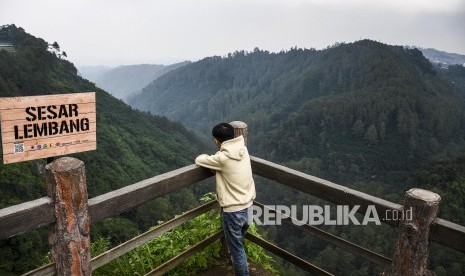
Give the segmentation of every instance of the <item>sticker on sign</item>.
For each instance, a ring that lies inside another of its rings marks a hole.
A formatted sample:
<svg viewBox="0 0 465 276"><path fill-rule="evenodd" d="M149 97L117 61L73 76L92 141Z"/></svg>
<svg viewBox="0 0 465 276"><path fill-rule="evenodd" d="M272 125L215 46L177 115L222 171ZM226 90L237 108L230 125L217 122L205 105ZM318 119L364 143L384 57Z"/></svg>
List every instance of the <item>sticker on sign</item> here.
<svg viewBox="0 0 465 276"><path fill-rule="evenodd" d="M22 97L0 98L0 112L3 153L3 163L5 164L87 151L96 150L96 105L94 92L40 96Z"/></svg>
<svg viewBox="0 0 465 276"><path fill-rule="evenodd" d="M20 153L24 153L24 143L15 143L14 146L14 154Z"/></svg>

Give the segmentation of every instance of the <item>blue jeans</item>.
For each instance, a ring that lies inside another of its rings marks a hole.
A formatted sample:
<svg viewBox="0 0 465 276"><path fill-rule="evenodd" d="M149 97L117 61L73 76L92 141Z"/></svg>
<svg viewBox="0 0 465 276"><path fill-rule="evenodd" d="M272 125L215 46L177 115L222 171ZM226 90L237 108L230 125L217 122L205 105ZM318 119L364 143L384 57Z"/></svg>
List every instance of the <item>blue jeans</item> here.
<svg viewBox="0 0 465 276"><path fill-rule="evenodd" d="M233 268L236 276L248 276L249 274L247 259L243 244L244 237L247 231L249 226L248 215L248 208L235 212L222 212L222 223L224 231L226 241L231 257Z"/></svg>

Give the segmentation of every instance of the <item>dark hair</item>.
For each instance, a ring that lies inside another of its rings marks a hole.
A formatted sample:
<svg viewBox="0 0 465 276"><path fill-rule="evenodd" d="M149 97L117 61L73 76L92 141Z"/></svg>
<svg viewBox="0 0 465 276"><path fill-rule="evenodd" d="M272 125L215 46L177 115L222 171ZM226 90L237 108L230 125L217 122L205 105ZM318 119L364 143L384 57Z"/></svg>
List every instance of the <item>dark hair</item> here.
<svg viewBox="0 0 465 276"><path fill-rule="evenodd" d="M230 124L226 123L221 123L219 124L214 126L212 130L212 134L215 139L222 143L222 142L233 139L234 137L234 129Z"/></svg>

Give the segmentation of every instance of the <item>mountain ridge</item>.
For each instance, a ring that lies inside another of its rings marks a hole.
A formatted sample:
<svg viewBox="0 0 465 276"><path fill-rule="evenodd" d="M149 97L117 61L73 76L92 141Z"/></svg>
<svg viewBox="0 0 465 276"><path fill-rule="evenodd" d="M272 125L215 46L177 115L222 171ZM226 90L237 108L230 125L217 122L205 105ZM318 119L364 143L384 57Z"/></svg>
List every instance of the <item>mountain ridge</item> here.
<svg viewBox="0 0 465 276"><path fill-rule="evenodd" d="M463 193L465 181L447 171L462 159L452 160L465 152L465 68L459 64L444 68L434 65L426 59L420 50L388 45L367 40L349 44L339 44L321 51L294 48L278 53L271 53L257 49L249 53L238 51L223 57L209 57L163 76L144 89L142 93L130 101L133 106L182 122L186 127L206 133L214 122L240 120L246 122L249 128L248 147L252 155L397 203L401 204L404 191L414 187L432 190L441 195L441 217L458 223L463 222L459 211L465 200ZM350 255L298 232L277 231L269 227L271 239L279 246L312 260L325 269L331 259L331 272L337 275L374 275L382 272L382 268L375 267L356 258L349 261ZM327 230L372 248L388 257L394 250L395 233L377 228L351 228L322 226ZM294 205L299 206L310 204L323 205L328 203L270 181L257 178L257 200L266 204ZM442 249L430 253L431 268L444 276L446 270L458 275L463 274L463 255ZM439 160L451 160L446 165ZM334 265L351 262L346 266Z"/></svg>
<svg viewBox="0 0 465 276"><path fill-rule="evenodd" d="M433 63L439 64L443 64L447 66L450 65L460 65L465 66L465 55L456 53L452 53L439 50L432 48L419 48L425 57Z"/></svg>
<svg viewBox="0 0 465 276"><path fill-rule="evenodd" d="M411 168L419 156L430 157L444 150L459 152L463 150L463 103L465 72L462 66L446 70L434 68L417 50L410 50L365 41L355 45L340 45L321 51L294 48L286 52L271 54L258 49L251 53L238 51L224 58L212 57L168 73L149 86L174 101L183 100L181 113L167 109L181 119L189 119L187 126L209 133L212 124L220 121L243 120L249 125L249 151L310 174L323 177L344 185L396 202L406 186L404 178L396 177L396 170ZM191 163L201 143L182 126L163 117L150 116L147 112L136 111L79 76L73 65L55 53L47 52L48 43L28 35L20 28L0 29L0 37L12 37L15 42L15 54L0 50L0 96L12 96L58 92L97 91L98 133L98 151L73 155L85 162L91 197L157 173ZM381 273L383 268L377 267L310 236L270 228L268 237L286 249L336 274L368 275ZM184 189L172 198L162 198L130 211L121 217L115 217L92 229L92 239L113 235L112 243L122 242L173 213L180 213L196 199ZM7 206L44 195L43 159L0 167L0 205ZM0 274L6 271L24 272L41 264L48 249L45 228L0 242ZM464 181L448 175L447 170L463 171L463 158L460 166L440 163L419 173L415 179L420 187L428 180L429 189L448 189L451 181L450 194L441 190L442 206L446 206L452 221L462 213ZM392 253L396 233L386 233L377 227L330 227L329 231L386 256ZM326 204L292 190L287 190L257 177L257 200L291 205ZM430 256L431 266L442 275L446 275L446 269L457 275L463 274L463 257L444 250L432 252ZM383 168L393 178L388 181L380 177ZM391 184L395 189L387 189L385 183ZM287 266L287 274L296 270ZM191 93L187 99L182 97L185 93Z"/></svg>
<svg viewBox="0 0 465 276"><path fill-rule="evenodd" d="M142 93L130 100L131 106L182 122L186 127L207 133L210 126L217 121L241 120L247 122L256 135L250 138L257 152L266 158L278 162L296 161L308 154L324 159L334 150L343 148L345 144L355 144L358 152L366 152L369 159L376 158L377 151L399 152L399 157L391 162L399 161L399 166L389 165L391 169L413 163L406 160L429 160L435 156L446 156L452 147L463 147L464 93L442 71L438 71L423 55L420 50L387 45L367 39L353 43L337 45L320 51L295 48L278 53L271 53L257 49L252 52L237 51L224 57L210 57L188 65L161 77L143 89ZM301 143L300 151L291 144L281 142L283 138ZM309 122L304 114L313 114L313 124L306 126ZM324 111L331 106L338 106L330 112ZM453 143L442 150L440 145ZM355 96L360 102L352 101ZM303 138L302 133L306 133L307 138Z"/></svg>
<svg viewBox="0 0 465 276"><path fill-rule="evenodd" d="M191 62L186 61L169 65L147 64L123 65L113 68L108 68L108 69L97 67L95 68L99 73L92 75L92 71L89 72L93 82L99 87L107 91L115 97L126 101L130 97L138 93L143 88L164 74L190 63Z"/></svg>

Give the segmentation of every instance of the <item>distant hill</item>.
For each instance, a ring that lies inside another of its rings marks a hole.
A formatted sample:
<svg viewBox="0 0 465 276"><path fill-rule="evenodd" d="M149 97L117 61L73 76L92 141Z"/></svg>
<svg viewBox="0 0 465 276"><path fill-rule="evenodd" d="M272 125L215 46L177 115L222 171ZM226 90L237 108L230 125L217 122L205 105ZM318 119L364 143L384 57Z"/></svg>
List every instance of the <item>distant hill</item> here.
<svg viewBox="0 0 465 276"><path fill-rule="evenodd" d="M15 54L0 50L0 96L7 97L95 91L97 99L97 151L83 154L82 157L89 160L88 164L99 164L95 169L95 176L99 181L90 183L90 193L96 195L94 188L102 192L126 185L138 178L151 175L185 164L190 164L201 143L178 123L171 122L163 118L134 110L127 105L78 75L75 66L66 60L59 58L53 53L47 51L48 44L43 40L27 34L24 30L13 25L9 25L0 29L0 38L7 36L17 49ZM17 166L13 165L0 166L2 170ZM172 152L180 151L180 155L176 157L172 156ZM105 170L109 170L109 175L105 176ZM102 170L106 164L113 164ZM94 166L87 166L92 170ZM13 204L13 197L9 199ZM117 177L113 176L122 173Z"/></svg>
<svg viewBox="0 0 465 276"><path fill-rule="evenodd" d="M99 65L101 66L82 66L77 68L78 70L78 74L82 77L95 83L100 75L112 69L112 67Z"/></svg>
<svg viewBox="0 0 465 276"><path fill-rule="evenodd" d="M48 51L48 43L27 33L21 28L11 25L0 27L0 40L14 44L15 52L0 50L0 97L26 96L95 91L97 106L97 150L71 155L85 161L87 184L90 199L95 196L180 167L191 163L203 147L203 143L181 125L160 117L151 115L145 112L136 111L87 80L80 77L74 65L53 52ZM134 209L125 217L114 217L97 225L92 225L92 237L96 239L101 236L110 237L113 244L124 241L141 232L165 218L191 208L196 204L195 198L190 190L186 190L174 195L172 201L167 197L160 199L162 207L155 201ZM0 164L0 209L5 207L46 196L44 171L45 160L30 161L5 165ZM7 271L21 274L42 264L48 248L46 240L47 229L31 231L23 235L0 241L0 274L4 275Z"/></svg>
<svg viewBox="0 0 465 276"><path fill-rule="evenodd" d="M209 57L171 72L154 81L129 102L135 107L182 122L185 126L210 138L210 129L213 124L223 121L242 120L249 126L249 150L253 155L401 204L405 190L414 187L430 189L441 194L441 217L462 223L465 185L462 175L451 173L450 168L461 171L460 161L440 162L430 164L431 160L447 159L465 153L465 114L464 110L465 80L465 68L454 64L445 68L432 65L419 50L387 45L368 40L336 45L321 51L294 48L280 53L271 53L257 49L252 52L237 51L224 57ZM379 275L383 269L298 231L270 228L269 236L277 244L337 275ZM390 232L377 226L367 227L321 226L331 232L364 245L386 256L391 256L395 245L395 231ZM272 182L257 177L257 201L265 203L302 206L308 204L324 205L328 203ZM464 275L464 255L441 249L430 253L431 267L439 275Z"/></svg>
<svg viewBox="0 0 465 276"><path fill-rule="evenodd" d="M454 53L450 53L430 48L420 48L421 51L425 57L433 63L439 64L450 65L460 65L465 66L465 55L458 54Z"/></svg>
<svg viewBox="0 0 465 276"><path fill-rule="evenodd" d="M320 51L313 50L295 49L278 53L271 53L257 49L249 53L239 51L224 57L211 57L185 66L161 77L143 89L142 93L130 101L131 106L182 122L185 126L208 134L211 125L219 121L243 120L248 123L252 133L251 142L257 153L269 159L284 162L292 161L298 166L304 166L305 157L317 159L318 166L328 174L343 175L361 175L413 168L432 158L444 157L464 148L464 93L442 72L437 71L419 50L387 45L368 40L347 44L343 44Z"/></svg>
<svg viewBox="0 0 465 276"><path fill-rule="evenodd" d="M92 81L99 87L111 93L115 97L126 101L131 95L139 93L141 89L148 85L154 80L166 73L190 63L191 62L182 62L170 65L164 65L146 64L122 66L108 69L100 67L92 67L100 73L97 75L92 75L90 68L83 68L88 76L94 78L94 80L90 79Z"/></svg>
<svg viewBox="0 0 465 276"><path fill-rule="evenodd" d="M407 186L409 174L422 167L413 180L416 186L427 185L441 189L442 208L450 213L440 214L447 218L463 217L464 180L462 172L454 180L447 171L463 171L463 161L434 163L431 168L421 166L432 159L457 155L464 151L464 119L465 69L458 65L443 69L435 67L416 49L406 49L365 40L354 43L338 45L321 51L300 49L271 53L257 49L252 52L237 51L225 57L210 57L166 73L153 82L130 102L138 108L176 120L208 137L213 124L222 121L242 120L249 124L249 149L253 154L396 202ZM190 163L203 146L194 135L179 124L143 111L136 111L79 76L71 63L48 51L48 42L25 33L21 28L10 26L0 29L0 40L13 43L16 53L0 50L0 96L21 96L66 92L97 91L97 151L73 155L85 161L89 192L91 197L161 172ZM288 250L329 270L336 275L378 275L384 268L378 267L300 231L278 231L275 227L267 229L269 238ZM196 201L189 189L178 194L158 199L92 227L92 240L112 235L112 244L124 241L173 213L180 213ZM43 170L44 160L0 166L0 208L45 195ZM21 273L41 264L47 248L46 228L0 242L0 274L7 272ZM395 232L388 234L379 227L351 227L327 226L329 231L388 256L394 251ZM257 177L257 200L269 204L297 205L326 204L314 198ZM449 251L430 253L431 267L439 274L462 275L464 260Z"/></svg>

